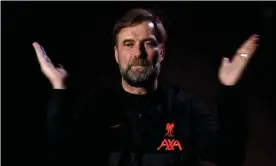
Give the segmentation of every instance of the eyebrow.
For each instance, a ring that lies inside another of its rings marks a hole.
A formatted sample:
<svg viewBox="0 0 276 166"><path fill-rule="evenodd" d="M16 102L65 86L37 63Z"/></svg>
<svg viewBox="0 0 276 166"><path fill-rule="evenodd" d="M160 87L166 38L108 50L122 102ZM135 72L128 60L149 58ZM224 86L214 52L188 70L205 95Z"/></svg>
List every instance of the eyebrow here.
<svg viewBox="0 0 276 166"><path fill-rule="evenodd" d="M154 38L150 37L149 38L143 39L142 42L151 41L156 41ZM125 39L124 41L123 39L123 44L127 43L128 42L132 42L135 40L131 39Z"/></svg>

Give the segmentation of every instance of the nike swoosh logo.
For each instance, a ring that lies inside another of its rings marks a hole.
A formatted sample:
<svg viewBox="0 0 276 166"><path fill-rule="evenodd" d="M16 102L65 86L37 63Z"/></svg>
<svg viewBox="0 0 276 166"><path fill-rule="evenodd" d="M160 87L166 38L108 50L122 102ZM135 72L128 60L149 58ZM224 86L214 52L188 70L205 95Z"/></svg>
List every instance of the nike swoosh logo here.
<svg viewBox="0 0 276 166"><path fill-rule="evenodd" d="M122 124L117 124L110 127L111 128L117 128Z"/></svg>

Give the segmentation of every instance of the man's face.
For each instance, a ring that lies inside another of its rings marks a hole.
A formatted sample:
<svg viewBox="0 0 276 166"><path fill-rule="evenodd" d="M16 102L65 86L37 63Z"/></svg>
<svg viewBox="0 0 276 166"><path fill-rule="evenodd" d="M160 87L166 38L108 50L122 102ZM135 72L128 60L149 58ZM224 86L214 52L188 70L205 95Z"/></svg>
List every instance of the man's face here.
<svg viewBox="0 0 276 166"><path fill-rule="evenodd" d="M119 64L120 72L124 80L129 84L137 87L142 86L150 82L155 80L158 76L160 72L161 62L163 59L163 45L157 42L154 31L154 23L145 21L135 26L123 28L117 36L117 46L114 48L115 52L115 57L118 64Z"/></svg>

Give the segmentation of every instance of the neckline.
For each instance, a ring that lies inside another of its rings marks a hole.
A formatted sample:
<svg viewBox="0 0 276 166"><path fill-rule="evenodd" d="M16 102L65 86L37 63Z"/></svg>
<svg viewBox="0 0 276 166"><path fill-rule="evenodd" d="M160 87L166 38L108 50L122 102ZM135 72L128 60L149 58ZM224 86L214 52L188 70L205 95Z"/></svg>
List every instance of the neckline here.
<svg viewBox="0 0 276 166"><path fill-rule="evenodd" d="M150 93L142 94L133 94L128 92L124 90L122 84L120 84L119 88L120 92L123 96L135 98L139 99L140 98L147 98L151 97L158 96L162 90L161 91L162 87L162 84L158 81L157 89Z"/></svg>

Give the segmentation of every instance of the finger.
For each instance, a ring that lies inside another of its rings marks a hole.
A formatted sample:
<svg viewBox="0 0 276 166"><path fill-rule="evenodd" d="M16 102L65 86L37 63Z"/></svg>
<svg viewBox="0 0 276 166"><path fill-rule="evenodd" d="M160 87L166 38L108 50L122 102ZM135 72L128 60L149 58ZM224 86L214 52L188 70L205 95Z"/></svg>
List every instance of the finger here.
<svg viewBox="0 0 276 166"><path fill-rule="evenodd" d="M244 51L241 51L237 52L234 58L235 59L239 59L243 61L246 60L250 60L253 56L254 55L256 50L257 50L258 46L258 44L252 44L246 48L241 49Z"/></svg>
<svg viewBox="0 0 276 166"><path fill-rule="evenodd" d="M34 48L39 62L41 66L41 67L43 66L47 66L45 65L49 66L52 66L51 60L49 58L46 54L46 53L43 47L36 42L34 42L33 45Z"/></svg>
<svg viewBox="0 0 276 166"><path fill-rule="evenodd" d="M246 59L246 61L250 59L254 54L258 46L257 42L259 41L259 36L254 34L249 37L247 41L245 41L237 51L235 57L234 55L234 59L245 61Z"/></svg>
<svg viewBox="0 0 276 166"><path fill-rule="evenodd" d="M252 49L253 51L255 46L256 47L257 42L258 38L252 38L250 39L242 45L238 51L240 53L244 53L251 54L253 53Z"/></svg>
<svg viewBox="0 0 276 166"><path fill-rule="evenodd" d="M68 75L67 74L67 73L64 69L58 68L57 69L61 75L62 74L64 76Z"/></svg>
<svg viewBox="0 0 276 166"><path fill-rule="evenodd" d="M250 44L252 45L248 46L248 50L250 51L248 51L250 56L248 57L252 57L255 53L259 45L257 44Z"/></svg>
<svg viewBox="0 0 276 166"><path fill-rule="evenodd" d="M59 64L57 66L59 67L57 68L64 69L63 65Z"/></svg>
<svg viewBox="0 0 276 166"><path fill-rule="evenodd" d="M254 34L255 35L251 35L240 47L237 51L238 54L243 53L252 54L255 46L257 43L259 39L259 36Z"/></svg>

